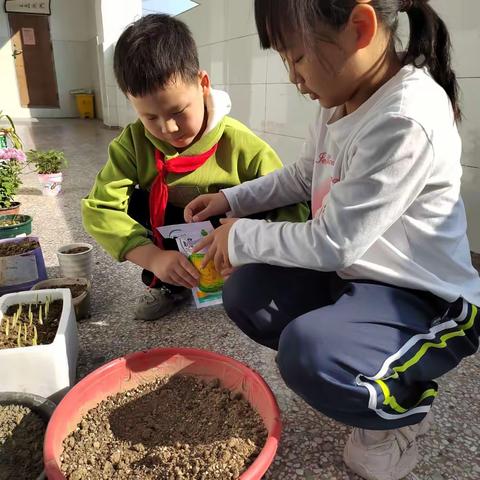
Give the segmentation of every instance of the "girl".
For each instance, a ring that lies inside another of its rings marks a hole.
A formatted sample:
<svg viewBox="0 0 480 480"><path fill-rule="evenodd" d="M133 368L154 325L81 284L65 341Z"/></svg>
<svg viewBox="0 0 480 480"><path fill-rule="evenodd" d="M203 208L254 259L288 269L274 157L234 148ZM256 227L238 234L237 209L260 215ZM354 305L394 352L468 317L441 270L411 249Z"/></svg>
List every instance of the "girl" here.
<svg viewBox="0 0 480 480"><path fill-rule="evenodd" d="M438 385L433 381L458 365L463 358L477 351L480 327L475 304L480 306L480 281L470 259L464 208L460 195L461 144L456 125L461 116L458 101L457 81L450 65L450 39L445 25L426 0L255 0L256 20L262 47L276 49L288 67L291 82L322 106L298 163L266 176L219 193L196 198L185 210L186 221L198 221L230 211L232 218L311 199L313 219L306 223L269 223L261 220L229 219L196 248L209 247L205 262L212 258L220 272L232 273L224 288L224 305L229 316L251 339L278 351L277 362L286 384L317 410L354 428L345 448L344 461L354 471L365 479L388 480L404 478L417 464L416 436L426 431ZM407 51L399 55L394 48L400 11L407 13L410 23L410 39Z"/></svg>

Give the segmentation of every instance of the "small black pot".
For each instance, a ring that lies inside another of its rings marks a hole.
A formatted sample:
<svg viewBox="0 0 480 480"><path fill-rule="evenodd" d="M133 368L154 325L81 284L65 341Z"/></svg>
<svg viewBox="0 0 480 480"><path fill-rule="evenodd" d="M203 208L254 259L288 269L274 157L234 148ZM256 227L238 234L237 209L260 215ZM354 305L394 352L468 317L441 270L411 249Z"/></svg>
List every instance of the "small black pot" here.
<svg viewBox="0 0 480 480"><path fill-rule="evenodd" d="M45 428L56 407L54 403L49 400L37 395L33 394L18 392L0 392L0 404L5 405L21 405L31 409L34 412L40 416L45 422ZM45 473L43 472L34 480L45 480L46 478Z"/></svg>

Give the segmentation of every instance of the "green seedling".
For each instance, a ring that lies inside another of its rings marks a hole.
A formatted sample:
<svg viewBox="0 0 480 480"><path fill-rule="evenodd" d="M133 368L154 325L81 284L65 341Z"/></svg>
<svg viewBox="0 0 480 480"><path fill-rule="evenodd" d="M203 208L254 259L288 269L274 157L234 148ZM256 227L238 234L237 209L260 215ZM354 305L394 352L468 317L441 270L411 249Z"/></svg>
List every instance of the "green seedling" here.
<svg viewBox="0 0 480 480"><path fill-rule="evenodd" d="M33 342L32 340L32 345L36 346L37 344L38 338L38 334L36 326L34 324L33 328L34 332Z"/></svg>
<svg viewBox="0 0 480 480"><path fill-rule="evenodd" d="M10 327L9 324L9 320L7 317L6 321L5 330L5 334L8 339Z"/></svg>
<svg viewBox="0 0 480 480"><path fill-rule="evenodd" d="M17 338L17 346L20 347L21 347L21 327L18 331Z"/></svg>

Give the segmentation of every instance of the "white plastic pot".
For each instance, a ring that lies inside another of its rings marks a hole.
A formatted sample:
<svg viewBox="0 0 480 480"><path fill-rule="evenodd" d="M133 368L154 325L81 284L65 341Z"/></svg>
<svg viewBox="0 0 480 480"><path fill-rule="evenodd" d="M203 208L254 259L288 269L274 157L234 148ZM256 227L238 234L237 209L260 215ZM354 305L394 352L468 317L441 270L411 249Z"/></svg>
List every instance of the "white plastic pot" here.
<svg viewBox="0 0 480 480"><path fill-rule="evenodd" d="M7 294L0 298L0 318L2 318L8 307L19 303L26 304L38 301L45 302L47 297L53 300L63 299L63 308L56 336L51 344L25 347L0 349L0 391L28 392L48 398L57 398L65 393L75 382L78 351L78 337L76 320L69 289L44 289L46 290L29 291Z"/></svg>
<svg viewBox="0 0 480 480"><path fill-rule="evenodd" d="M85 278L90 280L92 275L92 270L93 254L92 256L93 246L87 243L75 243L61 246L57 252L61 273L63 277ZM78 253L65 253L77 247L87 247L86 251Z"/></svg>
<svg viewBox="0 0 480 480"><path fill-rule="evenodd" d="M56 196L60 193L62 186L63 176L61 172L53 174L38 174L39 180L42 186L42 194L45 196Z"/></svg>

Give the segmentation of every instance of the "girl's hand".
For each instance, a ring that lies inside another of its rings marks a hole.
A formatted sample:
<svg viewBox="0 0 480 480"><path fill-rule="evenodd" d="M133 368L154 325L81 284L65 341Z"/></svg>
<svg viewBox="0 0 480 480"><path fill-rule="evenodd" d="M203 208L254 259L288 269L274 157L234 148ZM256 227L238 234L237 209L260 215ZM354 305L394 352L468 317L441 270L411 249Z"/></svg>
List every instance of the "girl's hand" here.
<svg viewBox="0 0 480 480"><path fill-rule="evenodd" d="M187 223L204 221L212 216L222 215L230 210L230 206L225 195L221 192L213 194L207 194L201 195L193 200L185 207L184 214L184 218Z"/></svg>
<svg viewBox="0 0 480 480"><path fill-rule="evenodd" d="M195 253L205 248L208 249L201 266L203 268L207 265L210 260L213 260L217 272L229 271L233 268L230 263L228 252L228 238L231 227L238 219L221 219L220 222L222 225L216 229L196 245L193 251Z"/></svg>

